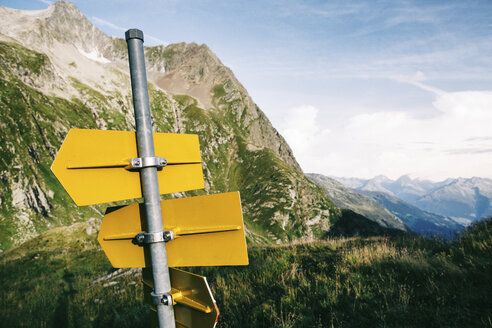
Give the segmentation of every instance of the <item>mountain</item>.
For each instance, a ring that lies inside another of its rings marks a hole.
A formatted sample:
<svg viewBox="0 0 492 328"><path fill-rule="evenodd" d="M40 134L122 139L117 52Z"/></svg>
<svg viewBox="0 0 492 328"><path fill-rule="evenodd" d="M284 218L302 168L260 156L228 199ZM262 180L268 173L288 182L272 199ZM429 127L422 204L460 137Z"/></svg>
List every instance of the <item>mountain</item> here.
<svg viewBox="0 0 492 328"><path fill-rule="evenodd" d="M63 140L70 128L134 130L133 110L125 40L108 36L94 27L71 2L57 1L43 11L25 11L0 7L0 140L1 144L0 169L0 249L4 250L29 239L48 229L103 216L105 205L77 208L52 174L49 168ZM241 193L247 236L250 242L263 243L308 240L321 236L341 214L340 210L329 200L323 190L305 177L284 138L278 133L232 73L206 45L179 43L166 46L145 47L150 99L155 132L194 133L199 134L206 189L177 194L188 196L237 190Z"/></svg>
<svg viewBox="0 0 492 328"><path fill-rule="evenodd" d="M360 214L384 227L403 230L407 230L407 228L403 222L384 207L377 202L358 193L353 191L334 179L320 174L307 173L306 176L324 189L327 194L328 198L332 200L338 207L351 210L359 214Z"/></svg>
<svg viewBox="0 0 492 328"><path fill-rule="evenodd" d="M396 180L392 180L383 176L378 176L372 179L344 178L333 177L351 189L363 191L376 191L385 193L396 197L425 211L452 218L465 224L478 219L492 215L492 180L478 177L468 178L447 179L439 182L434 182L427 180L413 179L408 176L402 176Z"/></svg>
<svg viewBox="0 0 492 328"><path fill-rule="evenodd" d="M311 174L305 174L313 181L322 187L326 191L329 198L339 207L349 209L368 218L384 227L396 229L413 231L421 235L442 235L446 237L453 237L455 234L463 229L462 225L451 219L434 213L427 212L400 199L392 193L370 190L365 189L378 189L371 187L381 186L386 190L385 185L391 187L395 182L383 176L380 176L367 183L359 183L352 177L350 181L355 185L359 185L362 190L348 188L336 180L319 174ZM411 185L405 176L397 180L399 185ZM414 190L418 188L407 188L406 190Z"/></svg>
<svg viewBox="0 0 492 328"><path fill-rule="evenodd" d="M468 179L460 178L452 180L447 184L430 192L416 200L415 203L418 207L443 215L475 221L488 216L492 215L492 180L483 178L474 177Z"/></svg>
<svg viewBox="0 0 492 328"><path fill-rule="evenodd" d="M383 175L379 175L367 181L366 181L360 189L360 190L375 191L383 191L392 194L392 192L389 188L392 181L390 179Z"/></svg>
<svg viewBox="0 0 492 328"><path fill-rule="evenodd" d="M436 187L436 184L428 180L413 179L407 175L402 176L396 180L393 180L383 175L379 175L371 179L347 178L332 177L348 187L353 189L367 191L377 191L386 193L400 198L408 202L411 202L417 199Z"/></svg>
<svg viewBox="0 0 492 328"><path fill-rule="evenodd" d="M408 202L412 202L424 195L428 192L433 189L433 182L426 180L413 179L407 175L403 175L395 181L388 184L388 189L399 198ZM377 191L383 191L381 190L374 190Z"/></svg>
<svg viewBox="0 0 492 328"><path fill-rule="evenodd" d="M490 325L491 220L483 222L453 242L443 243L406 234L393 239L389 231L353 212L341 210L328 200L324 190L305 178L288 146L233 75L205 45L181 44L146 48L150 95L155 131L199 133L206 185L205 190L180 193L180 197L231 190L241 190L249 250L250 265L243 267L214 267L190 268L192 272L206 276L221 312L218 324L223 327L305 327L336 326L477 327ZM133 130L134 124L125 43L122 39L108 37L91 25L71 3L57 1L46 10L31 12L0 8L0 181L0 250L8 249L0 254L0 315L2 327L36 326L47 327L150 327L149 306L145 302L139 269L113 269L96 240L97 233L106 205L77 208L48 168L70 127ZM338 233L345 235L389 234L389 237L353 238L330 238ZM295 240L308 241L317 237L322 240L282 245L254 245Z"/></svg>
<svg viewBox="0 0 492 328"><path fill-rule="evenodd" d="M404 222L413 231L421 235L432 236L432 235L450 238L454 237L457 232L463 230L464 226L451 219L437 214L424 211L419 208L401 200L401 199L383 192L373 191L358 191L363 195L377 202Z"/></svg>

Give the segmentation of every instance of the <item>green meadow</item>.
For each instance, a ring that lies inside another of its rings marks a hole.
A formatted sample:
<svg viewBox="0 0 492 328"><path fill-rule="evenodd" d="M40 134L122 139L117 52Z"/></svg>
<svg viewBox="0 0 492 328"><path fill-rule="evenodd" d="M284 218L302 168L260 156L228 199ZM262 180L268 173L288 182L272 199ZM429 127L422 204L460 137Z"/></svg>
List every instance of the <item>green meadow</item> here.
<svg viewBox="0 0 492 328"><path fill-rule="evenodd" d="M492 252L491 218L471 226L462 236L453 241L435 240L414 236L336 238L313 242L280 246L249 246L250 265L243 267L184 268L190 271L207 276L221 313L218 327L492 327ZM143 303L143 291L140 270L117 270L112 268L95 240L98 222L92 221L51 230L28 242L0 254L0 269L2 297L0 301L1 327L149 327L148 305Z"/></svg>

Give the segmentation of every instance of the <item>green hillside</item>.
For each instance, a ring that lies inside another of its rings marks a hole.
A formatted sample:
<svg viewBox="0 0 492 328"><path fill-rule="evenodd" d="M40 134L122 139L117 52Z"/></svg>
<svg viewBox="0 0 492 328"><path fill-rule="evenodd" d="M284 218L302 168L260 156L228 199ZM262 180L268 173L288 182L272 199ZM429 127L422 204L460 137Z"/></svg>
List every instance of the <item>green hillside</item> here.
<svg viewBox="0 0 492 328"><path fill-rule="evenodd" d="M400 237L339 238L316 242L278 246L254 246L249 248L250 265L245 267L227 267L193 268L187 270L206 275L221 312L219 327L492 327L492 285L489 280L492 275L492 218L469 227L463 236L452 242L410 236ZM142 304L143 294L139 270L113 270L94 240L99 221L90 221L52 230L0 255L0 269L2 297L0 301L1 327L148 327L147 305Z"/></svg>
<svg viewBox="0 0 492 328"><path fill-rule="evenodd" d="M102 218L105 205L77 208L49 169L58 149L70 128L122 130L134 130L129 76L113 68L106 68L114 77L106 82L106 88L94 88L73 76L61 76L48 56L14 43L0 41L0 134L1 148L0 166L2 182L0 200L0 250L4 250L28 240L43 231L91 218ZM249 241L257 243L285 242L320 237L340 214L340 210L330 201L319 187L304 177L294 158L283 150L272 149L267 145L277 142L279 148L288 149L287 145L270 124L268 120L252 102L246 92L231 76L221 72L215 79L217 83L210 92L213 107L206 110L200 107L196 99L187 95L170 95L149 82L151 108L156 132L194 133L199 135L205 182L205 190L186 192L187 196L240 190ZM214 57L209 48L194 45L180 50L179 45L169 45L173 53L156 46L148 51L154 60L168 60L175 57L183 61L192 60L185 56ZM63 78L65 85L63 91L66 98L41 92L35 86L52 83ZM73 69L70 63L67 70ZM225 70L220 63L219 68Z"/></svg>

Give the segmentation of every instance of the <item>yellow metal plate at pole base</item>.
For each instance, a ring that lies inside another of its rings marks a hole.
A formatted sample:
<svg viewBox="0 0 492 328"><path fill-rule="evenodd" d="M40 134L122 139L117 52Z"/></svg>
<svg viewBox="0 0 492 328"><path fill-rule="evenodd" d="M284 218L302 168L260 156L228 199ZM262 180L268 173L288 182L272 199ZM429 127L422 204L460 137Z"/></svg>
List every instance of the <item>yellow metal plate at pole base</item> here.
<svg viewBox="0 0 492 328"><path fill-rule="evenodd" d="M208 284L206 277L198 275L181 270L170 268L171 292L174 309L176 325L177 328L212 328L216 325L219 315L219 311ZM144 298L147 303L152 304L150 298L150 293L153 287L152 271L144 268L142 277L144 284ZM151 316L155 316L155 312L151 310ZM152 321L156 321L156 317Z"/></svg>
<svg viewBox="0 0 492 328"><path fill-rule="evenodd" d="M51 170L77 205L82 206L142 197L139 170L127 170L131 158L138 158L135 132L102 130L71 129L67 135L52 165ZM158 171L158 176L160 193L164 194L204 188L198 136L189 134L154 133L155 156L166 158L168 165Z"/></svg>
<svg viewBox="0 0 492 328"><path fill-rule="evenodd" d="M172 230L176 238L166 243L168 267L203 266L239 265L248 265L248 259L239 192L225 193L161 201L164 230ZM143 247L132 243L133 238L139 233L145 231L145 226L140 222L145 222L144 210L142 204L133 204L111 212L105 215L98 236L98 240L111 263L116 268L147 267L149 263Z"/></svg>

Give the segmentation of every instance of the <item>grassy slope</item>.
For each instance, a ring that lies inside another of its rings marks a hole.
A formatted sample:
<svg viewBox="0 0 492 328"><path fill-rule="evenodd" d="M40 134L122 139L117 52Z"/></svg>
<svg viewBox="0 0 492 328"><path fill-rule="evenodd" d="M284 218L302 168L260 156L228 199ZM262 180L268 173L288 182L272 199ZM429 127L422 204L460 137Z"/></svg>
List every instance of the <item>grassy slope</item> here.
<svg viewBox="0 0 492 328"><path fill-rule="evenodd" d="M249 249L250 265L246 267L194 268L189 270L206 275L221 311L219 327L341 327L377 326L384 327L492 327L492 286L491 235L492 218L470 228L466 234L452 243L415 237L395 238L372 237L368 238L335 239L322 242L283 246L256 246ZM26 326L59 327L148 327L147 307L141 303L143 296L138 273L132 271L94 284L95 279L114 271L95 242L95 232L99 223L91 221L53 230L0 255L1 292L0 305L1 326L9 327Z"/></svg>
<svg viewBox="0 0 492 328"><path fill-rule="evenodd" d="M72 103L63 99L47 96L28 87L9 72L13 67L31 72L35 76L43 73L47 57L13 44L0 42L0 120L1 124L0 137L2 144L0 150L0 163L2 186L2 201L0 205L0 249L9 248L13 243L13 237L18 238L18 230L23 230L19 223L20 210L13 205L12 194L9 190L14 182L19 183L24 188L34 187L31 194L37 196L42 193L52 192L58 198L55 203L48 195L46 204L39 203L37 197L29 197L23 203L34 204L25 210L28 216L37 217L33 222L37 231L42 231L51 225L70 224L74 217L81 213L88 215L95 213L87 208L77 210L64 190L49 170L53 156L63 137L58 134L53 125L70 125L87 128L95 128L86 109L78 103Z"/></svg>
<svg viewBox="0 0 492 328"><path fill-rule="evenodd" d="M332 226L329 231L324 234L325 237L354 237L358 236L362 237L381 236L404 236L411 233L397 229L384 227L377 223L351 210L345 209L341 209L342 215Z"/></svg>
<svg viewBox="0 0 492 328"><path fill-rule="evenodd" d="M0 182L0 250L5 250L51 228L99 216L104 206L77 208L49 169L53 159L69 128L98 128L98 123L104 122L109 130L133 130L127 117L131 109L131 101L128 77L121 73L118 90L104 94L72 77L67 80L80 95L69 100L46 95L28 86L22 79L27 78L44 82L54 79L56 75L47 56L12 43L0 42L0 142ZM239 190L243 198L245 220L252 241L259 243L289 241L307 237L320 237L340 214L339 209L334 206L321 189L283 161L270 148L252 147L248 141L255 132L251 131L244 106L246 95L240 93L236 98L230 99L223 86L219 84L213 91L213 100L217 108L213 110L204 110L198 107L195 99L186 95L171 97L149 84L151 107L156 130L160 132L174 132L177 116L182 126L181 133L197 133L200 137L201 148L207 191L211 193ZM186 195L196 195L206 193L202 190L190 192ZM164 57L172 56L173 52L164 52Z"/></svg>

